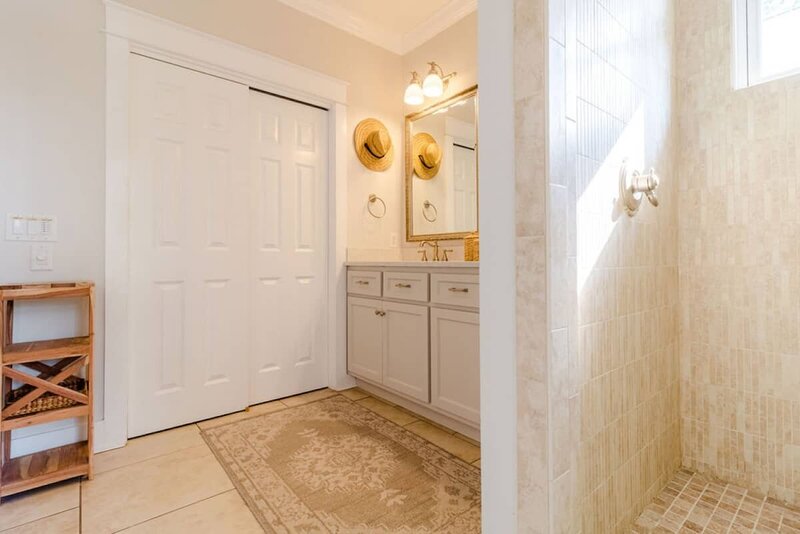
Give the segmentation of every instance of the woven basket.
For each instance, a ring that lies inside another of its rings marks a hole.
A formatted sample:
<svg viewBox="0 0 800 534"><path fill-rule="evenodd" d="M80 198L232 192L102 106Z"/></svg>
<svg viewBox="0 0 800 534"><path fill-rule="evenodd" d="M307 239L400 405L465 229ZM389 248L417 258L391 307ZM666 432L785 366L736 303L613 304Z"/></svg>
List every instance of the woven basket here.
<svg viewBox="0 0 800 534"><path fill-rule="evenodd" d="M464 261L479 261L479 234L475 233L469 235L464 238Z"/></svg>
<svg viewBox="0 0 800 534"><path fill-rule="evenodd" d="M12 415L12 417L27 415L52 410L66 408L79 404L77 401L63 397L54 393L48 392L23 407ZM86 394L87 390L87 384L85 379L79 377L71 376L63 381L60 385L66 388ZM10 392L6 396L5 406L9 405L35 389L32 385L24 385Z"/></svg>

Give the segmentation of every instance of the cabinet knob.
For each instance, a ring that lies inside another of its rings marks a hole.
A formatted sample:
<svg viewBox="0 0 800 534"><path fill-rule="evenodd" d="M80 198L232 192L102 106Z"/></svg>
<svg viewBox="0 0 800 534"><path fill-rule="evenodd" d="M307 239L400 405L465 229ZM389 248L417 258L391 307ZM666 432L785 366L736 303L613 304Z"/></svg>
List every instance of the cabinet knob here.
<svg viewBox="0 0 800 534"><path fill-rule="evenodd" d="M459 293L468 293L470 289L466 288L462 288L452 287L448 289L450 292Z"/></svg>
<svg viewBox="0 0 800 534"><path fill-rule="evenodd" d="M379 310L375 310L375 315L380 316L384 316L387 314L384 312Z"/></svg>
<svg viewBox="0 0 800 534"><path fill-rule="evenodd" d="M355 282L357 283L355 284L362 285L369 285L369 281L359 280Z"/></svg>
<svg viewBox="0 0 800 534"><path fill-rule="evenodd" d="M409 289L413 287L412 286L411 284L398 283L394 285L397 288Z"/></svg>

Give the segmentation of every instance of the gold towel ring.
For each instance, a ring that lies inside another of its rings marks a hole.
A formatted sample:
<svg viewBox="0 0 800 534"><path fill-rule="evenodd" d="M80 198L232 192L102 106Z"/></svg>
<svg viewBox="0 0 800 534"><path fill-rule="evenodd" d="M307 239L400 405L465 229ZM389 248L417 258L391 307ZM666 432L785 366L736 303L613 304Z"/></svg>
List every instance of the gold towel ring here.
<svg viewBox="0 0 800 534"><path fill-rule="evenodd" d="M435 205L428 200L423 202L423 208L422 213L424 218L429 222L434 223L438 218L438 210ZM430 208L433 208L434 213L433 218L429 218L425 210Z"/></svg>
<svg viewBox="0 0 800 534"><path fill-rule="evenodd" d="M367 208L370 215L377 219L381 219L386 215L387 209L385 202L379 197L375 194L369 194L369 202ZM372 205L377 202L380 202L383 207L383 212L380 216L375 214L372 209Z"/></svg>

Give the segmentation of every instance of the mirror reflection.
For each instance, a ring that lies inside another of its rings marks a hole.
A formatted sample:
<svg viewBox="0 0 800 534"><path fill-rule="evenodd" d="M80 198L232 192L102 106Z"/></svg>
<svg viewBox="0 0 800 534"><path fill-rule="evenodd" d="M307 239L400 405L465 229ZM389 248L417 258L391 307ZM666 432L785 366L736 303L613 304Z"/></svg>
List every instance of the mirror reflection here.
<svg viewBox="0 0 800 534"><path fill-rule="evenodd" d="M477 88L473 88L427 110L407 117L406 126L407 165L406 188L407 200L406 204L407 236L409 241L428 239L461 238L478 230L477 123Z"/></svg>

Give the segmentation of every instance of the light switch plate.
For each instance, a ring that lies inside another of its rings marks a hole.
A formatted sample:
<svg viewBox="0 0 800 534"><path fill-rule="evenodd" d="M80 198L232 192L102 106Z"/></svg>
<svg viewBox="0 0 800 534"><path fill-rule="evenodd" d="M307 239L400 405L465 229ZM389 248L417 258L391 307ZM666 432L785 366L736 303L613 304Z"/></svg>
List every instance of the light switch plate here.
<svg viewBox="0 0 800 534"><path fill-rule="evenodd" d="M53 216L21 215L22 214L7 214L6 223L6 240L13 241L52 242L57 241L57 218Z"/></svg>
<svg viewBox="0 0 800 534"><path fill-rule="evenodd" d="M49 243L39 243L31 245L30 262L30 270L35 271L46 271L53 270L53 245Z"/></svg>

